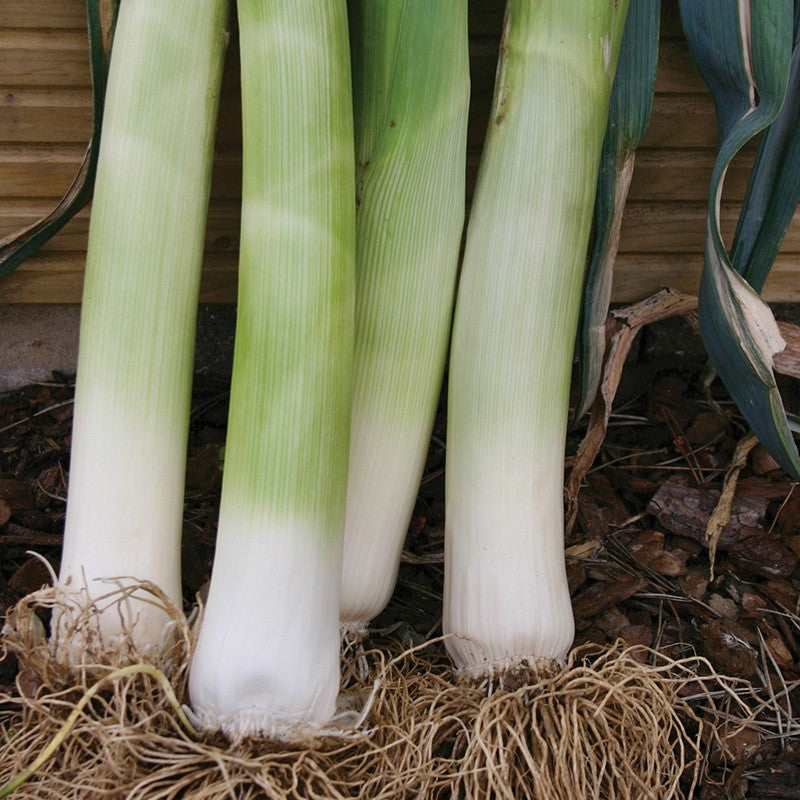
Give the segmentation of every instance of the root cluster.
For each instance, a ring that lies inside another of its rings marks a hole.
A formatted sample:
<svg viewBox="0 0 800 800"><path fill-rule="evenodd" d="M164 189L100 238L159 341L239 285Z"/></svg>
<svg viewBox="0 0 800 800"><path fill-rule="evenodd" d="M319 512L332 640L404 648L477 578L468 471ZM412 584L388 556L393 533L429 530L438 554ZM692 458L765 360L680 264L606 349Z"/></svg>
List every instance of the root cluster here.
<svg viewBox="0 0 800 800"><path fill-rule="evenodd" d="M343 677L345 706L356 709L371 702L363 728L343 736L326 736L293 745L248 740L232 743L222 737L195 733L180 712L186 700L186 676L193 642L192 633L178 610L170 608L178 634L162 681L154 664L117 669L88 662L76 671L54 658L35 616L54 602L47 590L23 601L9 614L2 643L20 662L14 693L0 696L0 786L34 766L31 776L13 792L13 798L123 798L127 800L309 798L316 800L494 798L552 800L583 798L690 798L703 765L702 755L719 736L715 711L723 697L727 703L725 730L731 731L730 702L740 711L741 725L748 724L747 705L740 695L747 687L721 679L700 659L675 661L643 648L582 649L574 652L562 670L532 670L526 681L516 674L512 686L484 685L454 680L440 640L397 653L349 647ZM53 753L42 763L40 756L49 747Z"/></svg>

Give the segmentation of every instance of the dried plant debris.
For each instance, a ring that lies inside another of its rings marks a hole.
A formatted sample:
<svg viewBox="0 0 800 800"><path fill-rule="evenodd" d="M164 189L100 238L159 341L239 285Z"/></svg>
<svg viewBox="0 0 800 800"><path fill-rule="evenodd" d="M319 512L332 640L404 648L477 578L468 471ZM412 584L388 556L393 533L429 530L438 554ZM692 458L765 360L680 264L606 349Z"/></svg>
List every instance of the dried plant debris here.
<svg viewBox="0 0 800 800"><path fill-rule="evenodd" d="M328 736L294 745L245 740L233 743L195 731L181 710L186 698L186 673L193 637L179 611L168 609L183 634L169 664L136 663L120 668L88 664L76 672L53 659L35 612L53 605L53 592L45 590L17 605L8 618L5 641L20 663L14 694L0 695L0 726L7 745L0 771L0 780L20 797L233 798L431 798L466 797L551 798L595 797L690 797L706 771L703 754L712 749L719 763L726 763L743 749L758 750L766 730L760 720L779 708L780 699L758 695L743 681L719 677L704 659L674 660L658 652L617 642L610 648L589 647L574 651L566 665L517 677L514 685L495 688L453 680L439 639L389 657L385 649L352 650L343 684L351 703L370 701L362 729L345 736Z"/></svg>

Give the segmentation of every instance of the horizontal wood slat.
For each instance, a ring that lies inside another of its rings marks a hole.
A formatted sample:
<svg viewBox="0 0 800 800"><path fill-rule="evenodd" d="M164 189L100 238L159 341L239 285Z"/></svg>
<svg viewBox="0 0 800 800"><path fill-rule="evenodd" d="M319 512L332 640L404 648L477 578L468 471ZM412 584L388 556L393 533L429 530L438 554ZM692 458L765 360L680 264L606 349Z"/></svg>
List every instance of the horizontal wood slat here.
<svg viewBox="0 0 800 800"><path fill-rule="evenodd" d="M82 252L43 252L27 262L14 272L2 279L1 301L9 303L79 303L81 299L85 258ZM205 258L201 286L201 294L204 302L215 303L233 303L236 298L236 259L234 254L218 254L208 253Z"/></svg>
<svg viewBox="0 0 800 800"><path fill-rule="evenodd" d="M5 92L0 99L0 143L51 144L86 143L91 133L92 101L89 89L51 88L24 88ZM221 145L241 143L241 121L240 100L237 92L222 93L217 138Z"/></svg>
<svg viewBox="0 0 800 800"><path fill-rule="evenodd" d="M0 130L3 142L21 142L37 144L85 142L89 134L92 108L89 90L54 88L38 89L25 88L7 91L0 99ZM689 95L657 95L654 100L652 119L642 142L643 148L673 149L678 148L713 148L716 144L716 138L713 108L707 96ZM240 100L238 93L229 92L222 95L217 137L221 146L241 143ZM486 125L486 111L482 108L483 113L471 123L468 136L468 150L473 153L478 152L482 146Z"/></svg>
<svg viewBox="0 0 800 800"><path fill-rule="evenodd" d="M682 292L697 293L702 265L702 256L698 254L673 254L629 253L620 255L616 265L613 286L613 297L616 302L636 302L662 288L669 287ZM764 297L771 302L800 302L800 260L794 254L778 256L763 293Z"/></svg>
<svg viewBox="0 0 800 800"><path fill-rule="evenodd" d="M86 33L83 29L0 29L0 72L5 86L89 87L90 83ZM658 93L705 94L706 87L693 64L685 40L663 41L660 50L660 63L656 89ZM469 49L473 73L473 95L481 101L491 95L498 47L496 36L474 39ZM235 76L238 72L238 52L234 42L229 55L230 64L226 65L226 80L230 85L239 86Z"/></svg>
<svg viewBox="0 0 800 800"><path fill-rule="evenodd" d="M78 168L85 150L82 144L0 145L0 184L3 198L33 198L32 190L36 192L36 197L58 199ZM705 202L715 155L713 150L671 151L641 149L637 154L635 170L629 194L629 201L684 201ZM236 144L226 148L218 148L213 167L213 195L222 198L239 198L241 189L241 150ZM754 153L750 149L735 159L726 177L724 198L731 202L740 202L744 196ZM469 153L467 159L468 175L474 179L479 161L479 153Z"/></svg>
<svg viewBox="0 0 800 800"><path fill-rule="evenodd" d="M0 0L0 237L46 213L68 187L83 156L90 130L91 106L84 0ZM638 154L622 234L613 295L619 301L636 300L665 285L692 292L696 287L701 263L707 187L715 155L716 136L713 106L682 35L676 0L664 0L660 60L652 121ZM241 180L241 113L238 80L238 54L235 35L226 62L212 186L212 200L206 239L206 257L202 298L210 302L234 302ZM79 302L89 215L87 208L36 256L0 282L0 302ZM504 0L470 0L472 92L467 161L468 190L474 185L490 105ZM789 231L764 296L773 301L800 301L800 215ZM737 158L727 174L722 215L725 235L731 237L753 158L753 145Z"/></svg>
<svg viewBox="0 0 800 800"><path fill-rule="evenodd" d="M4 143L49 144L86 143L91 133L92 100L90 90L54 88L25 88L6 91L0 99L0 129Z"/></svg>
<svg viewBox="0 0 800 800"><path fill-rule="evenodd" d="M673 253L693 253L703 255L706 202L675 202L629 201L626 211L626 222L622 231L619 249L621 254L634 252L648 254ZM214 196L209 209L206 236L206 252L221 250L234 251L238 250L240 218L238 200L221 198ZM33 223L47 213L52 204L46 200L0 200L0 238ZM57 238L42 246L44 252L65 251L86 252L90 209L84 209L70 221ZM728 240L733 236L738 216L738 205L728 203L721 206L722 235ZM800 225L794 224L789 230L784 241L784 251L794 253L800 252Z"/></svg>
<svg viewBox="0 0 800 800"><path fill-rule="evenodd" d="M0 27L11 29L84 29L86 24L86 15L85 4L84 0L2 0L2 17L0 17Z"/></svg>
<svg viewBox="0 0 800 800"><path fill-rule="evenodd" d="M3 199L34 199L31 191L36 190L35 199L48 198L57 201L77 171L85 152L85 147L81 144L45 145L18 145L0 146L0 185ZM214 186L214 195L219 198L239 199L241 191L241 150L237 147L229 151L219 150L215 157L212 179Z"/></svg>
<svg viewBox="0 0 800 800"><path fill-rule="evenodd" d="M209 210L206 237L206 251L238 249L240 215L238 201L226 201L215 197ZM52 205L45 201L31 200L20 206L16 201L0 201L0 238L36 222L46 214ZM70 251L85 253L87 242L90 209L86 208L76 215L53 240L43 246L40 252L49 252Z"/></svg>
<svg viewBox="0 0 800 800"><path fill-rule="evenodd" d="M79 252L45 252L2 280L2 298L4 302L79 303L81 298L84 262L83 254ZM631 253L619 255L615 272L613 294L617 302L634 302L666 286L688 293L695 293L698 287L702 258L701 254L650 254ZM205 302L233 303L236 298L236 253L210 252L206 254L200 292ZM763 294L769 299L782 302L800 303L800 264L796 257L783 255L777 259Z"/></svg>
<svg viewBox="0 0 800 800"><path fill-rule="evenodd" d="M48 86L57 87L90 87L91 83L88 56L87 33L82 30L27 29L23 30L0 30L0 73L4 87Z"/></svg>

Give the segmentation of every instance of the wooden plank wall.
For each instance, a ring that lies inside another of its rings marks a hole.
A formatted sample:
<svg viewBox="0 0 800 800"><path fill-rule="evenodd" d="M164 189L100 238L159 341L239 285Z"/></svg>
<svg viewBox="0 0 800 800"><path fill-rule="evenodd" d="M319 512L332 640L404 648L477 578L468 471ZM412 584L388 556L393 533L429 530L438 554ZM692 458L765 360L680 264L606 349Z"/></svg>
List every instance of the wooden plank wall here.
<svg viewBox="0 0 800 800"><path fill-rule="evenodd" d="M90 129L90 98L83 0L2 0L0 19L0 238L42 216L65 191L80 161ZM635 301L667 284L683 291L695 291L702 259L705 197L715 151L715 126L711 100L693 64L680 28L676 0L664 0L661 56L652 121L639 153L625 216L614 288L615 301ZM235 297L241 128L235 36L226 63L206 246L202 299L207 302L234 302ZM80 300L89 211L85 209L35 257L0 282L0 302L71 303ZM473 89L468 158L469 187L473 184L491 97L503 0L470 0L471 50ZM788 234L764 295L771 301L800 302L800 214ZM739 158L729 173L722 212L728 235L732 232L753 155L752 147Z"/></svg>

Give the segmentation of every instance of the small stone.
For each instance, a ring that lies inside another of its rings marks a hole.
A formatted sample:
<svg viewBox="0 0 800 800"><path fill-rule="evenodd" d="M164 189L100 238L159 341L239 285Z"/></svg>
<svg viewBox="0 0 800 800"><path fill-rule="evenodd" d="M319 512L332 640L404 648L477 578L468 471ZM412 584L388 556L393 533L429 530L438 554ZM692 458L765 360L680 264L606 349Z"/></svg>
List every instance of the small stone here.
<svg viewBox="0 0 800 800"><path fill-rule="evenodd" d="M716 412L711 411L699 413L686 433L686 438L692 445L705 445L709 443L726 430L729 422L727 418Z"/></svg>
<svg viewBox="0 0 800 800"><path fill-rule="evenodd" d="M665 534L657 530L649 529L640 532L635 536L628 546L631 553L636 562L642 566L647 567L651 566L653 560L663 553L665 538Z"/></svg>
<svg viewBox="0 0 800 800"><path fill-rule="evenodd" d="M678 577L685 574L687 570L686 564L688 557L688 553L679 548L668 551L664 551L656 556L650 564L650 568L662 575L670 577Z"/></svg>
<svg viewBox="0 0 800 800"><path fill-rule="evenodd" d="M620 635L621 630L630 624L628 618L621 612L617 606L613 606L601 615L597 619L595 624L605 632L612 640Z"/></svg>
<svg viewBox="0 0 800 800"><path fill-rule="evenodd" d="M51 584L52 577L47 567L40 558L32 556L22 563L11 576L8 582L9 591L18 599Z"/></svg>
<svg viewBox="0 0 800 800"><path fill-rule="evenodd" d="M57 464L41 471L38 477L35 492L37 505L41 508L47 508L56 498L61 497L65 503L66 497L66 489L63 479L63 474L58 464Z"/></svg>
<svg viewBox="0 0 800 800"><path fill-rule="evenodd" d="M29 486L21 481L9 478L2 478L0 481L0 499L10 510L12 515L16 517L20 517L31 510L35 503L34 493Z"/></svg>
<svg viewBox="0 0 800 800"><path fill-rule="evenodd" d="M588 620L604 610L646 588L648 584L646 580L637 578L628 574L621 577L596 583L581 591L575 598L573 602L573 609L576 619Z"/></svg>
<svg viewBox="0 0 800 800"><path fill-rule="evenodd" d="M797 601L797 592L793 585L787 581L780 578L773 578L760 587L761 591L765 594L779 606L789 609L794 608Z"/></svg>
<svg viewBox="0 0 800 800"><path fill-rule="evenodd" d="M577 625L578 629L575 637L574 646L577 647L587 644L605 645L609 643L609 639L606 633L596 626L591 626L583 628Z"/></svg>
<svg viewBox="0 0 800 800"><path fill-rule="evenodd" d="M631 624L621 629L618 634L628 645L640 645L648 647L652 646L653 642L653 633L651 624L648 621L640 624Z"/></svg>
<svg viewBox="0 0 800 800"><path fill-rule="evenodd" d="M736 635L727 626L724 621L715 621L700 626L704 648L707 656L717 670L727 675L749 679L753 679L757 676L758 654L748 643Z"/></svg>
<svg viewBox="0 0 800 800"><path fill-rule="evenodd" d="M571 596L587 581L587 574L586 569L582 563L572 563L567 563L566 568L567 578L569 590Z"/></svg>
<svg viewBox="0 0 800 800"><path fill-rule="evenodd" d="M659 489L659 483L640 476L632 475L623 476L625 489L636 494L651 497Z"/></svg>
<svg viewBox="0 0 800 800"><path fill-rule="evenodd" d="M749 616L759 616L766 605L764 598L759 595L749 591L745 591L742 596L741 603L743 609Z"/></svg>
<svg viewBox="0 0 800 800"><path fill-rule="evenodd" d="M718 594L713 593L706 602L711 608L721 616L727 619L735 620L738 616L738 608L735 602L729 598L725 598Z"/></svg>
<svg viewBox="0 0 800 800"><path fill-rule="evenodd" d="M682 581L683 590L687 597L698 600L703 600L709 584L708 571L698 567L694 567L688 570Z"/></svg>
<svg viewBox="0 0 800 800"><path fill-rule="evenodd" d="M757 753L762 743L762 737L758 731L748 727L742 727L730 723L731 730L727 733L724 727L719 731L720 736L721 754L726 762L743 765L749 762Z"/></svg>
<svg viewBox="0 0 800 800"><path fill-rule="evenodd" d="M778 539L767 534L761 528L741 529L735 540L728 549L728 555L737 567L743 572L769 578L774 577L785 577L791 575L797 563L797 556Z"/></svg>

